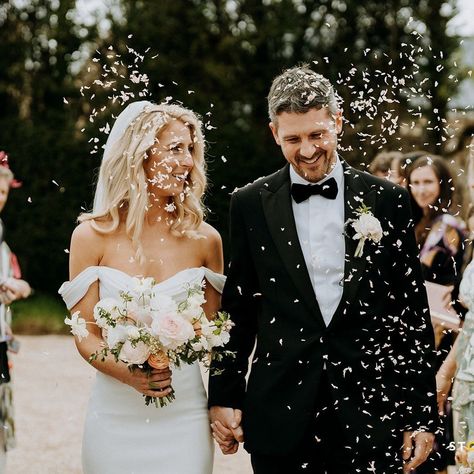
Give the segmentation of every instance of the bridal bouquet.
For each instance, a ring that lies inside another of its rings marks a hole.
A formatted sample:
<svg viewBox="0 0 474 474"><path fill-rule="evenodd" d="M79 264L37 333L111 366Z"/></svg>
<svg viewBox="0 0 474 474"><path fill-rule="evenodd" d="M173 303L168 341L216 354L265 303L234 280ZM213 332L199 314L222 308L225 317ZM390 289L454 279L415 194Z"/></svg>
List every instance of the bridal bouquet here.
<svg viewBox="0 0 474 474"><path fill-rule="evenodd" d="M109 353L113 355L116 361L126 362L131 370L139 368L144 370L163 369L173 366L178 368L181 363L190 364L200 360L208 369L211 361L232 354L228 351L212 352L213 347L224 346L230 339L229 333L233 323L226 312L217 312L213 320L208 320L202 308L205 302L204 291L204 283L185 287L186 298L179 302L160 292L153 278L134 278L134 284L130 291L120 293L120 299L104 298L94 306L94 318L96 323L102 330L105 347L90 356L90 360L105 359ZM87 336L86 322L77 312L65 321L72 327L72 332L80 338ZM153 402L157 406L164 406L175 398L172 391L164 398L145 396L146 406Z"/></svg>

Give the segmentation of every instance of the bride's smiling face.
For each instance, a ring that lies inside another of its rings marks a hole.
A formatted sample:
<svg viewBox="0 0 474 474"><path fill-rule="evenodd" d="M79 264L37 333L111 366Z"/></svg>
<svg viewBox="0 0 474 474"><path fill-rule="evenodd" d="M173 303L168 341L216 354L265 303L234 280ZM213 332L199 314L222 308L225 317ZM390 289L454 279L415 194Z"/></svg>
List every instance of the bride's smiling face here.
<svg viewBox="0 0 474 474"><path fill-rule="evenodd" d="M156 139L155 143L147 152L147 156L143 165L146 177L148 181L149 191L155 195L164 197L177 195L184 192L188 176L194 165L194 143L190 128L181 121L174 119L162 129Z"/></svg>

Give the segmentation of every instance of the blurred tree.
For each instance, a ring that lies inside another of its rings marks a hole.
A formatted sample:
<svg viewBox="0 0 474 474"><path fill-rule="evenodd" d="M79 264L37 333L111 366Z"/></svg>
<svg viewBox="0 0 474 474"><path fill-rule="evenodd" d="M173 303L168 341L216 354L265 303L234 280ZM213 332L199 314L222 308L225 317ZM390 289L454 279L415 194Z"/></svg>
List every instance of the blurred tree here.
<svg viewBox="0 0 474 474"><path fill-rule="evenodd" d="M447 115L450 109L449 102L458 86L458 82L462 79L457 72L453 64L453 57L459 47L460 37L446 34L448 22L458 13L456 0L424 0L419 2L416 11L426 29L423 36L423 41L425 45L425 55L420 61L420 79L426 81L423 89L430 105L424 109L427 124L425 142L429 148L439 153L442 149L443 143L446 139L446 131Z"/></svg>
<svg viewBox="0 0 474 474"><path fill-rule="evenodd" d="M205 123L211 188L206 202L211 210L209 220L226 236L228 200L231 190L280 167L284 161L267 128L266 96L273 77L283 69L304 61L333 81L342 98L347 121L342 139L342 156L353 164L366 164L381 148L407 151L414 146L438 152L442 142L450 95L455 94L457 71L452 61L459 39L445 35L447 22L456 13L455 0L265 0L187 0L183 2L158 2L150 0L109 0L101 4L95 24L86 27L72 0L33 0L27 3L11 1L0 7L0 37L3 53L0 57L0 146L10 153L12 167L25 183L22 189L13 193L5 217L10 240L34 286L52 290L65 278L69 236L80 208L91 207L94 170L98 168L107 131L126 100L145 98L155 101L177 100L201 114Z"/></svg>
<svg viewBox="0 0 474 474"><path fill-rule="evenodd" d="M63 250L68 248L69 237L80 206L88 195L92 178L91 171L84 159L84 140L76 131L75 125L79 110L63 102L63 97L72 104L80 92L71 73L71 66L77 58L82 44L90 33L74 21L73 10L76 3L72 0L34 0L16 5L15 1L3 5L0 10L0 40L4 54L0 55L0 105L2 112L0 119L0 147L9 153L11 168L23 182L23 188L11 192L4 214L8 241L19 257L26 277L35 288L55 292L60 284L67 276L67 255Z"/></svg>

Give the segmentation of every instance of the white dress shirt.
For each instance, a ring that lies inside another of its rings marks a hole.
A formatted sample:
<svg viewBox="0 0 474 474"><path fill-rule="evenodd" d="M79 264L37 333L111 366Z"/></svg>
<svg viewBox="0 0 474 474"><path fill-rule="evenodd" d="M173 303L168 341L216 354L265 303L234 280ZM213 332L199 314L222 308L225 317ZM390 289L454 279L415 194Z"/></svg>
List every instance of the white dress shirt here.
<svg viewBox="0 0 474 474"><path fill-rule="evenodd" d="M345 251L344 228L344 174L342 164L337 156L336 163L332 171L317 184L321 184L332 177L337 181L338 193L336 199L332 200L315 194L299 204L292 200L292 205L298 237L315 294L326 326L329 324L337 308L342 296L343 286ZM306 184L312 184L297 174L290 164L290 177L291 183Z"/></svg>

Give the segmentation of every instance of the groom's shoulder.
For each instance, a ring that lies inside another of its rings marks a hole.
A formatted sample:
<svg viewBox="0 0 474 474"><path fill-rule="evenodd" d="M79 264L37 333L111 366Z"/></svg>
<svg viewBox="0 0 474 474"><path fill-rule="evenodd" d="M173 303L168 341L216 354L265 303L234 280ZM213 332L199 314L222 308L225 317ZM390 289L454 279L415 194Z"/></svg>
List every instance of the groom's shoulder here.
<svg viewBox="0 0 474 474"><path fill-rule="evenodd" d="M232 194L241 198L249 198L255 196L259 196L263 190L272 188L276 180L281 179L285 169L283 168L271 174L258 178L253 181L248 183L241 187L235 188Z"/></svg>

